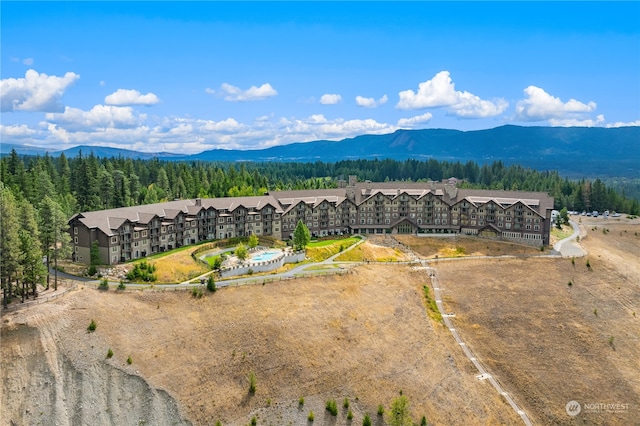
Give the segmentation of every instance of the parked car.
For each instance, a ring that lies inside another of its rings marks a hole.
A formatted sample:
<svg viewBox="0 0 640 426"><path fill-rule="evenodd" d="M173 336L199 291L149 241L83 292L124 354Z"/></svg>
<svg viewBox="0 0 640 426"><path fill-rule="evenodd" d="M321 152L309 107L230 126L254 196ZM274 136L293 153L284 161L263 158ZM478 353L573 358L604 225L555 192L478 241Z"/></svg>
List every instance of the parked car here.
<svg viewBox="0 0 640 426"><path fill-rule="evenodd" d="M619 213L615 213L615 212L610 216L615 217L621 217L621 214Z"/></svg>

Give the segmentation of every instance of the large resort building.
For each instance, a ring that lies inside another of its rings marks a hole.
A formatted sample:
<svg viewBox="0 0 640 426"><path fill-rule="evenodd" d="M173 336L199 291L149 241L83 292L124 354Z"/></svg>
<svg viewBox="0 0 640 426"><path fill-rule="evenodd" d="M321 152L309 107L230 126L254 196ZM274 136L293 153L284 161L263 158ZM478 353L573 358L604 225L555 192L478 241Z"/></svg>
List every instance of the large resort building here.
<svg viewBox="0 0 640 426"><path fill-rule="evenodd" d="M518 242L539 246L548 245L554 199L546 193L510 191L464 189L457 188L455 178L440 182L359 182L355 176L350 176L348 182L342 181L337 189L274 191L262 196L179 200L147 205L81 213L73 216L69 221L74 261L89 263L91 245L97 240L100 251L101 261L105 264L116 264L203 241L255 235L285 240L291 238L299 220L303 221L315 237L350 234L465 234Z"/></svg>

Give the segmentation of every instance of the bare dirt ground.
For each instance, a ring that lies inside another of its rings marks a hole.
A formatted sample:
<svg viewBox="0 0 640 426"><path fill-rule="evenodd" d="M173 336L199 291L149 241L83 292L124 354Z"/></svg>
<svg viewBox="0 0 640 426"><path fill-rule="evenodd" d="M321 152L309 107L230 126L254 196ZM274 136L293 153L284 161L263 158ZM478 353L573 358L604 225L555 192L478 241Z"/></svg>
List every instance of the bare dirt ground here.
<svg viewBox="0 0 640 426"><path fill-rule="evenodd" d="M447 311L455 313L454 324L475 354L515 398L536 424L640 424L640 274L640 221L582 218L581 225L588 235L580 241L589 253L587 257L575 259L575 265L568 259L527 259L440 261L436 266L444 293L443 299ZM567 415L564 405L573 400L582 404L582 412L574 418Z"/></svg>
<svg viewBox="0 0 640 426"><path fill-rule="evenodd" d="M314 411L317 425L361 424L365 411L381 424L375 413L379 403L387 407L400 389L409 398L416 421L424 414L431 423L442 424L517 424L518 418L488 384L475 379L471 365L440 323L432 323L426 316L422 293L425 275L400 265L370 265L357 268L351 274L224 289L196 300L187 292L101 292L87 288L50 303L4 315L2 331L2 365L2 399L3 425L12 417L20 424L38 424L38 420L55 418L58 424L93 424L180 424L185 422L169 395L177 400L184 416L195 424L247 424L255 414L259 424L307 424L308 411ZM336 419L323 410L326 399L335 398L340 408L345 397L349 398L354 415L352 424L346 420L346 411L341 408ZM150 395L148 403L126 391L124 376L136 379L138 393ZM249 395L247 377L252 370L258 379L256 395ZM148 410L135 408L156 406L163 401L153 418ZM92 334L85 330L92 318L98 325ZM41 402L43 393L58 404ZM305 397L304 406L299 407L298 398ZM110 347L115 356L105 358ZM139 388L148 382L145 393ZM132 364L125 363L130 355Z"/></svg>

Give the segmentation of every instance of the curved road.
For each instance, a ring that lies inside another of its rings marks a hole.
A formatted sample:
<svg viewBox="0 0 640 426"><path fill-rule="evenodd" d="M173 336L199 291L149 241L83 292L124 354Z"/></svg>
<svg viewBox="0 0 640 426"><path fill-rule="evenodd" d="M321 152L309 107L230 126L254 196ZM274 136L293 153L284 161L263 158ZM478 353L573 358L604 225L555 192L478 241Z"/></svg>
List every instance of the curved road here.
<svg viewBox="0 0 640 426"><path fill-rule="evenodd" d="M569 222L573 229L573 234L569 237L562 240L558 242L554 245L554 250L559 253L560 253L562 257L582 257L587 254L585 250L579 245L578 238L581 232L579 224L571 220Z"/></svg>

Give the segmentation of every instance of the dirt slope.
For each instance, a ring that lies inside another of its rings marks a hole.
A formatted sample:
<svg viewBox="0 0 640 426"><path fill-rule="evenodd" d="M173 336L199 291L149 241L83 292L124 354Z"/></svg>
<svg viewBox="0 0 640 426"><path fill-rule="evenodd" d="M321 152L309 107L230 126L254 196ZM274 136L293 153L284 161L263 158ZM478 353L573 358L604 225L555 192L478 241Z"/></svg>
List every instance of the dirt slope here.
<svg viewBox="0 0 640 426"><path fill-rule="evenodd" d="M361 424L365 411L374 416L379 403L387 406L400 389L409 397L415 420L423 415L436 424L490 423L517 423L518 418L489 386L474 377L475 372L440 324L432 324L426 316L421 291L425 276L404 266L368 266L342 277L324 277L221 290L198 301L187 292L161 292L101 293L92 289L81 290L57 301L3 317L2 361L12 365L11 369L3 369L3 411L21 423L37 425L37 418L59 418L59 424L77 424L74 419L81 419L83 424L136 424L134 417L157 425L183 422L167 395L153 389L162 388L179 401L186 417L195 424L212 424L219 419L225 424L245 424L256 414L259 424L305 424L310 409L316 414L316 424L347 424L345 409L334 419L324 411L325 400L350 398L354 424ZM249 396L247 376L252 370L257 378L257 393ZM99 325L94 333L85 332L92 317ZM65 391L61 408L53 404L63 387ZM57 365L59 372L34 373L34 369L53 370L50 365ZM46 402L33 406L38 394L44 394ZM113 348L114 357L106 361L107 348ZM306 398L303 408L297 405L300 396ZM129 355L134 363L129 367L125 361ZM20 361L27 351L33 354ZM135 387L123 380L135 381Z"/></svg>
<svg viewBox="0 0 640 426"><path fill-rule="evenodd" d="M446 309L455 313L454 323L476 355L512 394L537 424L640 424L640 252L640 226L637 221L582 220L588 236L581 241L589 253L588 258L559 260L551 259L475 260L460 262L441 262L437 265ZM582 404L582 412L574 418L567 415L565 405L572 399ZM618 408L596 406L592 404L619 404ZM587 259L592 268L586 267Z"/></svg>

